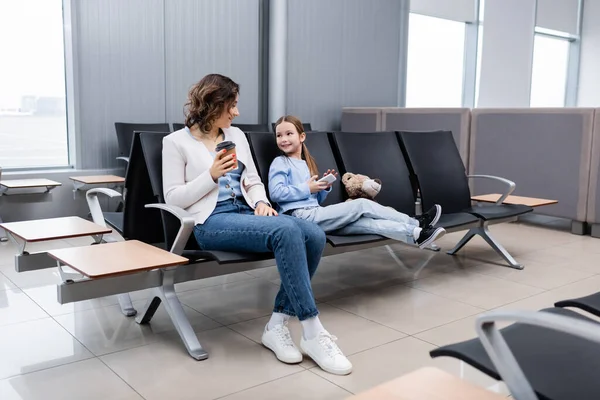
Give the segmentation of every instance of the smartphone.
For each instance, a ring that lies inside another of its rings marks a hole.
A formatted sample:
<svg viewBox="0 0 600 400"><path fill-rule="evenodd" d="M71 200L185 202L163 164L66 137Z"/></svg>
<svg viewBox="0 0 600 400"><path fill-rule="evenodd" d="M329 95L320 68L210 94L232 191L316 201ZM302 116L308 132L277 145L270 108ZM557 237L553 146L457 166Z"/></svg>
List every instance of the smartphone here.
<svg viewBox="0 0 600 400"><path fill-rule="evenodd" d="M329 174L325 176L318 180L318 182L325 182L329 184L331 184L336 181L336 179L335 175L331 174Z"/></svg>

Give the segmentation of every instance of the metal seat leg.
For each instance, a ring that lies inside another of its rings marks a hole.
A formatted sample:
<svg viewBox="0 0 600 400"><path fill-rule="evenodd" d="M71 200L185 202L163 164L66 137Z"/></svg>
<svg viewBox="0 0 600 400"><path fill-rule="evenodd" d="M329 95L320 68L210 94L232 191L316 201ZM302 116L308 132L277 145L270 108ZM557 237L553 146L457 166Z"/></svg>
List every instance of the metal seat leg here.
<svg viewBox="0 0 600 400"><path fill-rule="evenodd" d="M478 229L480 228L471 228L461 239L453 249L447 252L447 254L452 255L454 255L463 247L477 234L478 234Z"/></svg>
<svg viewBox="0 0 600 400"><path fill-rule="evenodd" d="M163 285L155 289L154 297L147 305L145 309L136 320L139 323L148 323L156 311L159 305L163 302L166 310L172 321L189 354L196 360L204 360L208 358L208 354L202 347L188 319L175 291L174 286L175 269L163 271Z"/></svg>

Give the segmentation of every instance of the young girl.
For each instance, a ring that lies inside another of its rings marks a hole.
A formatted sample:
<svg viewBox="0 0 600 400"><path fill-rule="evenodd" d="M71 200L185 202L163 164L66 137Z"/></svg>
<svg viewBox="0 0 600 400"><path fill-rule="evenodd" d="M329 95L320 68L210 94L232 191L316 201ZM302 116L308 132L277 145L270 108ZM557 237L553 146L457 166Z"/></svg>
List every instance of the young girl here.
<svg viewBox="0 0 600 400"><path fill-rule="evenodd" d="M290 215L316 223L327 233L333 233L343 235L374 234L411 244L416 244L423 249L445 234L445 229L435 226L441 216L441 206L436 205L420 217L412 218L404 214L367 199L357 199L324 207L320 206L330 190L331 184L317 181L319 175L315 160L311 157L305 142L306 134L303 130L301 121L292 115L279 118L275 125L277 146L285 154L274 159L270 167L269 176L269 190L271 200L277 204L281 213ZM335 171L328 170L323 176L330 173L337 175Z"/></svg>

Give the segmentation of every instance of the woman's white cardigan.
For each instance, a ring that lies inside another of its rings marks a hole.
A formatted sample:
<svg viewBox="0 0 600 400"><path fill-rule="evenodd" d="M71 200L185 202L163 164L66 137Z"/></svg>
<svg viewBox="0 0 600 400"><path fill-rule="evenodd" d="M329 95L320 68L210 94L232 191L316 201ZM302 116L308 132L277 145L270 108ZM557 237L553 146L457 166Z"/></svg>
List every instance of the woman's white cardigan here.
<svg viewBox="0 0 600 400"><path fill-rule="evenodd" d="M203 144L192 137L188 129L184 128L170 134L163 139L162 163L164 196L167 204L181 207L190 213L194 217L196 224L202 224L211 214L216 206L219 190L218 183L213 181L209 170L213 163L213 158L207 149ZM225 140L235 141L236 147L237 159L243 163L245 167L241 176L241 191L246 201L250 207L255 208L258 201L263 201L269 204L264 186L257 172L246 137L240 129L235 127L231 127L223 130L225 134Z"/></svg>

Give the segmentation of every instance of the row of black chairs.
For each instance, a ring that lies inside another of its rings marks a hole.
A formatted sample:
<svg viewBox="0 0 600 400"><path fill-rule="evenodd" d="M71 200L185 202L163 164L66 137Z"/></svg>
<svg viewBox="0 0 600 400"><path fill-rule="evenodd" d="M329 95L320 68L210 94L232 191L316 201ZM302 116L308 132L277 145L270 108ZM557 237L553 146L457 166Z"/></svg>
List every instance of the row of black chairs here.
<svg viewBox="0 0 600 400"><path fill-rule="evenodd" d="M115 128L117 136L119 156L116 158L128 161L133 141L133 136L135 131L162 132L167 132L176 131L184 128L185 125L181 123L172 123L173 130L168 123L131 123L115 122ZM233 124L233 126L237 127L245 132L269 132L269 124ZM305 131L311 131L312 129L310 123L304 123L303 126ZM272 127L273 131L275 131L275 125L273 122Z"/></svg>
<svg viewBox="0 0 600 400"><path fill-rule="evenodd" d="M415 215L415 202L419 193L423 209L427 209L435 204L440 204L444 212L438 224L448 231L468 230L467 234L449 254L456 254L474 235L480 235L513 267L521 268L499 243L487 231L487 225L514 219L533 210L529 207L520 205L504 205L472 206L468 180L463 163L450 132L446 131L429 132L375 132L371 133L325 132L310 132L307 137L307 144L321 169L335 169L342 174L348 171L382 179L382 189L377 198L378 202L409 215ZM120 218L109 215L109 224L125 233L125 237L142 239L126 233L128 214L152 212L143 208L143 204L157 201L164 204L162 181L162 138L170 133L143 132L139 136L139 149L133 144L131 156L143 151L141 160L128 166L125 186L127 191L124 214ZM247 135L258 171L267 187L270 162L279 154L272 132L248 132ZM328 241L333 247L361 244L385 240L381 237L372 235L343 236L328 235ZM188 253L192 259L197 255L224 263L257 259L255 255L204 251L200 253ZM179 220L163 215L165 222L164 238L168 249L172 247L178 232ZM345 201L347 197L342 184L334 185L324 205ZM197 251L194 240L190 240L187 250ZM148 218L139 218L132 219L148 223ZM144 229L142 234L146 235L153 230ZM140 173L147 176L131 178Z"/></svg>

